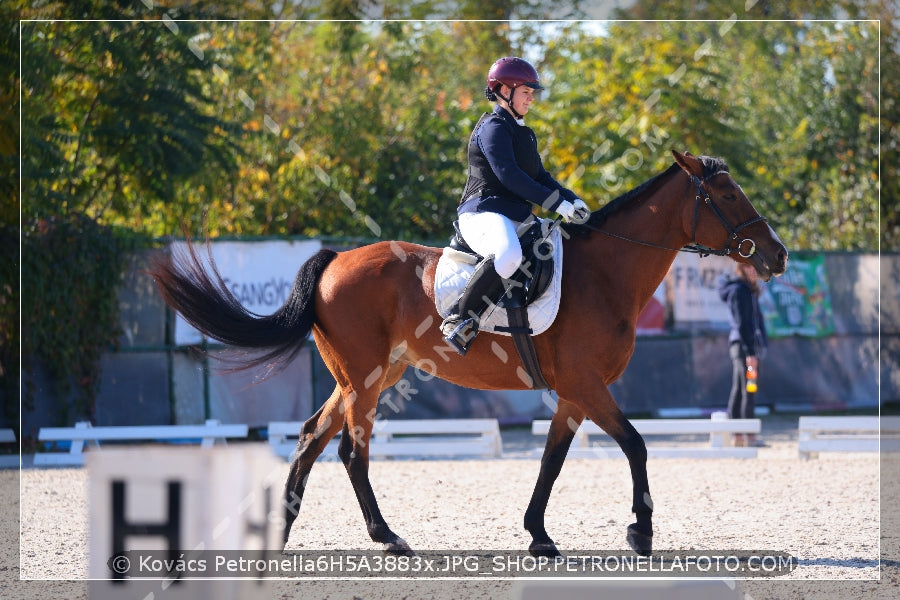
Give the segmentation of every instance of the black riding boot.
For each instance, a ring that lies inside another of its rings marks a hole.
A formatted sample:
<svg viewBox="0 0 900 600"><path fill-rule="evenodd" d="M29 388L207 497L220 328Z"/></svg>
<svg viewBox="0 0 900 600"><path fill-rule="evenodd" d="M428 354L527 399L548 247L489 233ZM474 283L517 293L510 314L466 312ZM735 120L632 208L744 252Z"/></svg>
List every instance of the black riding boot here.
<svg viewBox="0 0 900 600"><path fill-rule="evenodd" d="M498 302L505 290L505 282L495 270L493 256L486 258L476 266L452 314L445 319L441 325L441 330L447 342L456 349L460 355L465 355L479 329L481 317L492 304Z"/></svg>

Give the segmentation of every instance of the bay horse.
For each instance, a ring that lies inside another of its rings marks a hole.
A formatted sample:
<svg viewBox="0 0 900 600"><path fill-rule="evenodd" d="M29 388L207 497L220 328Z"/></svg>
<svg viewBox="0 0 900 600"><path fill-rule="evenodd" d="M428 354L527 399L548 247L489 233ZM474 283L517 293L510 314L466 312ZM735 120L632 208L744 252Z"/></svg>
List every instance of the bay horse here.
<svg viewBox="0 0 900 600"><path fill-rule="evenodd" d="M206 336L240 348L266 350L241 365L281 368L299 351L310 332L337 385L324 405L303 424L283 496L285 545L296 518L312 466L329 441L340 431L339 453L356 495L371 539L388 554L412 555L412 548L389 527L378 506L369 478L369 446L380 392L396 384L409 365L453 383L478 389L528 389L510 336L480 335L466 356L459 356L443 339L434 297L434 274L442 249L402 242L386 241L338 253L324 248L300 267L287 302L271 316L257 316L245 310L227 289L210 256L208 269L189 242L187 254L160 259L150 270L166 303ZM731 176L723 159L673 152L675 164L591 214L586 224L566 226L561 304L554 325L533 340L544 378L558 396L532 497L524 516L524 527L531 535L530 554L555 558L561 554L545 529L544 519L549 497L577 428L587 416L617 442L627 458L633 482L632 510L637 520L626 528L626 541L638 555L652 554L652 504L646 468L647 453L644 441L617 405L608 387L621 376L635 349L637 317L661 282L680 250L727 255L739 262L751 263L764 281L785 272L788 254L782 242Z"/></svg>

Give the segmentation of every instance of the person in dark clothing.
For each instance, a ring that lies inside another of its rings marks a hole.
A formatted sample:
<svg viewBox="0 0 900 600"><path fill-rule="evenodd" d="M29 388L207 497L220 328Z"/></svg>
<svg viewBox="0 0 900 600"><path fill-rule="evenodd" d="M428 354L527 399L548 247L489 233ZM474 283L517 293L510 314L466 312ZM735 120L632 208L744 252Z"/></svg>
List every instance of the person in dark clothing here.
<svg viewBox="0 0 900 600"><path fill-rule="evenodd" d="M732 386L728 403L728 418L754 418L756 392L747 392L747 370L752 369L758 374L760 357L765 351L767 344L767 334L758 299L761 289L757 273L754 267L748 264L738 263L735 268L735 275L721 277L718 290L720 298L728 305L730 312L729 352L732 363ZM735 434L735 445L748 446L765 445L752 434Z"/></svg>
<svg viewBox="0 0 900 600"><path fill-rule="evenodd" d="M524 117L528 112L536 91L544 89L533 66L522 58L505 57L496 61L489 70L486 97L497 104L492 112L484 114L474 128L468 144L468 179L457 210L459 229L469 247L486 259L473 271L455 311L442 322L441 329L446 341L464 356L478 330L479 320L492 302L498 300L506 288L506 281L514 275L523 260L518 235L532 223L534 205L559 214L568 222L585 220L591 215L585 203L573 192L554 179L543 167L534 132L524 124Z"/></svg>

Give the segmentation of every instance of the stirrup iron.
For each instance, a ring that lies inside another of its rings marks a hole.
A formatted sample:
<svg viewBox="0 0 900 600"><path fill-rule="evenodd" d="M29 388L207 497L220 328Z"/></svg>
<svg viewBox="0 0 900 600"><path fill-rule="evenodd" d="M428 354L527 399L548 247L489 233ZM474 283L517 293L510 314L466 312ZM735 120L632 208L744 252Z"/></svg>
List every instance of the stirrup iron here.
<svg viewBox="0 0 900 600"><path fill-rule="evenodd" d="M477 322L475 318L469 317L457 322L453 316L447 318L441 326L445 341L455 349L463 357L467 352L478 332ZM453 326L451 330L449 326Z"/></svg>

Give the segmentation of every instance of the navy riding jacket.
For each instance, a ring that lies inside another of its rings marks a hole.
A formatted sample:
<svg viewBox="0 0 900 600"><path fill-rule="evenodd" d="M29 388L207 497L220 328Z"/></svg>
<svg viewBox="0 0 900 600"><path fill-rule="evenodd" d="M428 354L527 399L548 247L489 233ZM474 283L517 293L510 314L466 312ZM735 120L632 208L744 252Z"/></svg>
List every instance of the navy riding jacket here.
<svg viewBox="0 0 900 600"><path fill-rule="evenodd" d="M575 193L562 186L544 169L533 130L526 126L520 125L510 113L498 104L491 113L486 114L474 129L468 145L468 179L458 210L459 215L466 212L497 212L517 222L521 222L530 217L534 204L553 212L563 200L574 201L577 197Z"/></svg>

